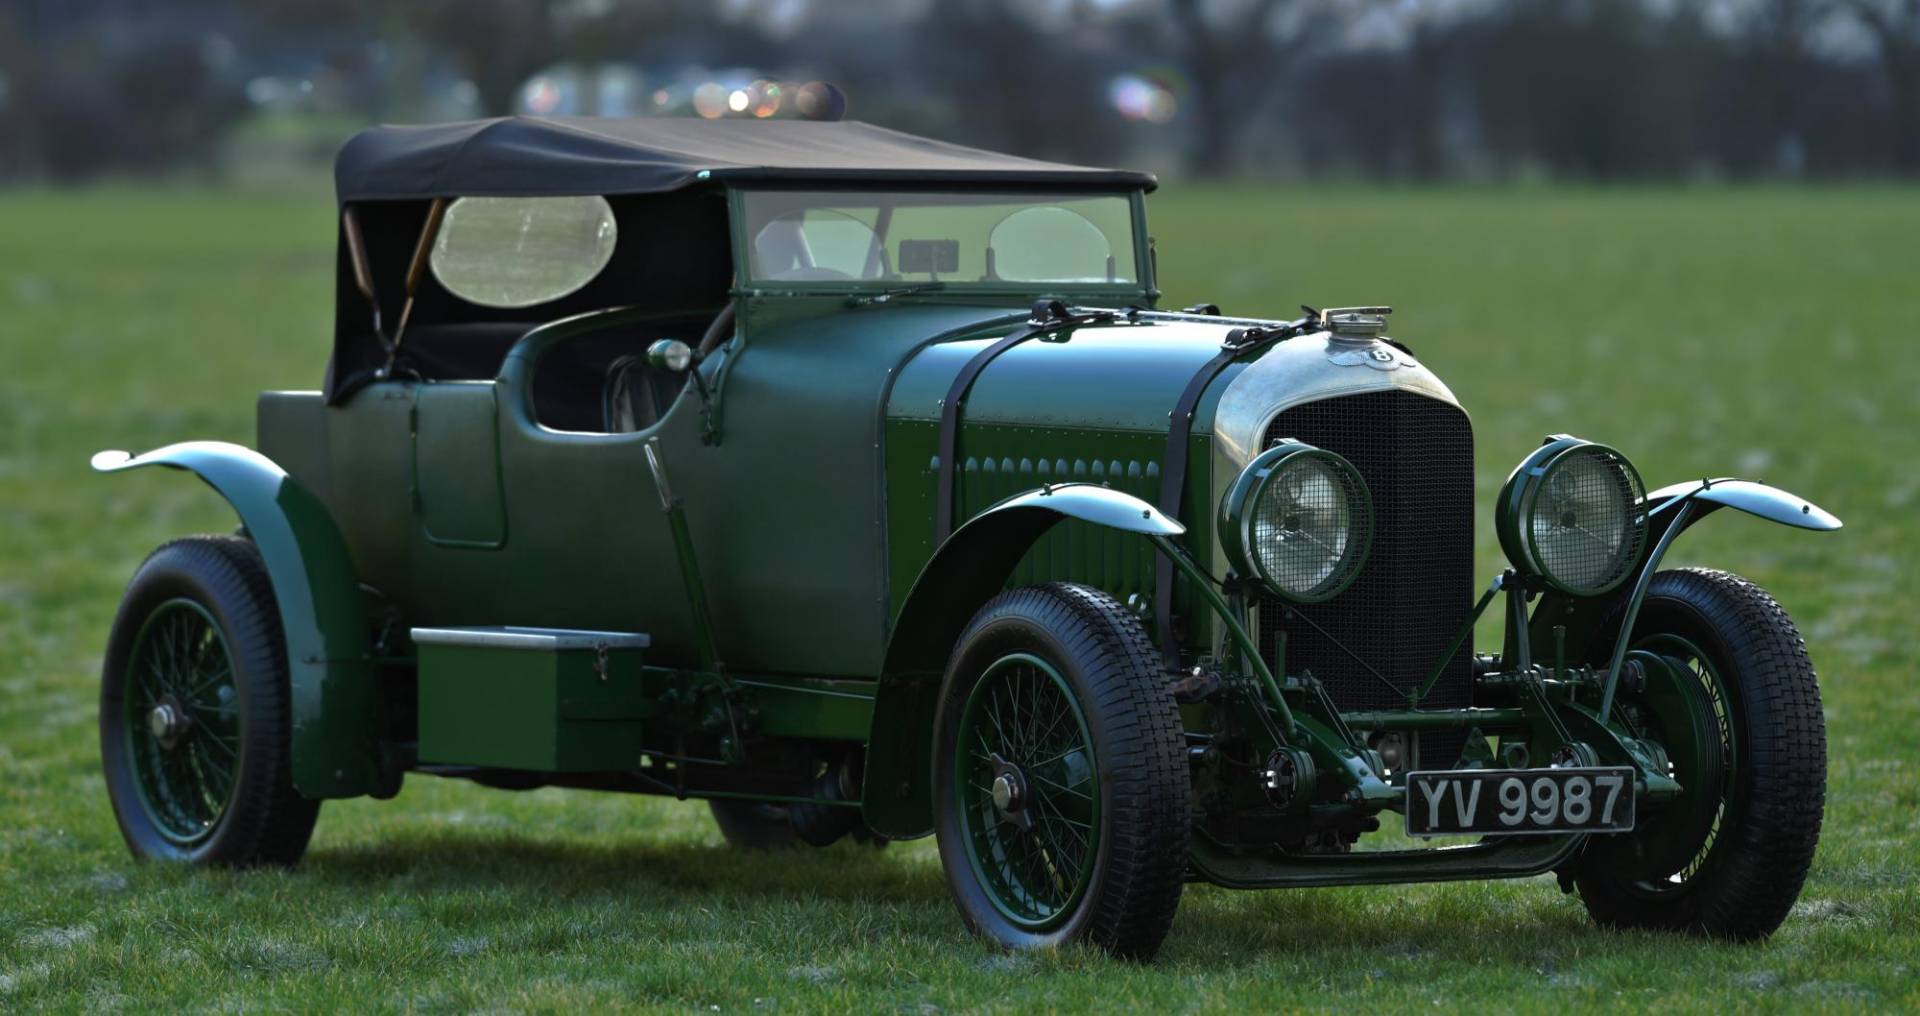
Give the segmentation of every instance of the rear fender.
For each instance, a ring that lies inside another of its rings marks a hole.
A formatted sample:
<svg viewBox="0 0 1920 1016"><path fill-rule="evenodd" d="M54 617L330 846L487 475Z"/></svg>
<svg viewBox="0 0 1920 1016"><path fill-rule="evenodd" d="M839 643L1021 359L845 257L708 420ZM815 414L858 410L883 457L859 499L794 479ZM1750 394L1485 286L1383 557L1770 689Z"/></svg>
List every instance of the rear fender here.
<svg viewBox="0 0 1920 1016"><path fill-rule="evenodd" d="M289 660L293 785L302 795L315 799L391 793L397 786L381 760L365 606L344 538L325 506L274 462L254 450L225 442L199 441L171 445L138 456L107 450L93 456L92 468L105 473L158 465L193 472L230 503L265 562L279 610Z"/></svg>
<svg viewBox="0 0 1920 1016"><path fill-rule="evenodd" d="M1091 483L1047 486L1008 498L960 526L941 546L917 578L897 618L887 646L869 736L862 808L869 827L896 840L924 836L932 831L931 752L935 706L947 660L958 637L980 606L1005 586L1009 576L1034 543L1058 522L1071 518L1145 536L1178 536L1186 529L1140 498Z"/></svg>

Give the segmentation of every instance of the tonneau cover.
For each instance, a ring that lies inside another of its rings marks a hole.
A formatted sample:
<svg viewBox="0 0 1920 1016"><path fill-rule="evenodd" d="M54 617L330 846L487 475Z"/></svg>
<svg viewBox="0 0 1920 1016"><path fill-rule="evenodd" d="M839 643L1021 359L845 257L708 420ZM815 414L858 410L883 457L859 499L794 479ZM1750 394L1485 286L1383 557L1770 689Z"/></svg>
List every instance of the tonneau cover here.
<svg viewBox="0 0 1920 1016"><path fill-rule="evenodd" d="M814 183L977 184L1055 188L1153 188L1152 174L1045 162L951 144L853 121L657 118L513 117L418 126L381 126L360 131L343 146L336 163L336 188L341 203L470 195L503 196L644 194L675 190L702 180Z"/></svg>

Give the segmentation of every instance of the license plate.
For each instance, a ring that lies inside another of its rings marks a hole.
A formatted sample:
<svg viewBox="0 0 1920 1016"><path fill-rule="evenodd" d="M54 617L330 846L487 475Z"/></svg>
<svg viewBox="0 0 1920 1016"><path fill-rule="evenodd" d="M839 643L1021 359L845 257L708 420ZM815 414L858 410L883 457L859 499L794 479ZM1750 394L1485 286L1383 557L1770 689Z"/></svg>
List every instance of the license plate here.
<svg viewBox="0 0 1920 1016"><path fill-rule="evenodd" d="M1548 834L1572 832L1625 832L1633 829L1635 821L1635 771L1629 766L1506 770L1463 770L1412 772L1407 775L1406 833L1411 836Z"/></svg>

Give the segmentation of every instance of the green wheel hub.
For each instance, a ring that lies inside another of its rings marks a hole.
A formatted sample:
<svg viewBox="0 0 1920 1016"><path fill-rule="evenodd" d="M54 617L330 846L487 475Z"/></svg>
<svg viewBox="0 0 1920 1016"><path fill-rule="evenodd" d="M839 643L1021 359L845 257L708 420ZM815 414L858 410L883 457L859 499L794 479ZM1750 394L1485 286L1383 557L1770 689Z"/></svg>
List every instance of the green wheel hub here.
<svg viewBox="0 0 1920 1016"><path fill-rule="evenodd" d="M953 768L963 845L977 880L995 907L1010 921L1029 930L1046 930L1067 919L1087 889L1100 849L1100 781L1090 728L1068 682L1054 667L1036 656L1019 652L1001 658L988 667L968 696L960 719Z"/></svg>
<svg viewBox="0 0 1920 1016"><path fill-rule="evenodd" d="M1699 810L1700 823L1666 821L1658 815L1644 825L1641 835L1665 841L1657 852L1677 863L1676 869L1659 877L1634 883L1634 889L1646 896L1684 892L1712 861L1717 844L1733 813L1741 761L1734 705L1727 682L1709 655L1694 642L1677 634L1661 633L1642 638L1634 647L1661 656L1678 680L1698 685L1692 698L1704 713L1702 725L1709 736L1685 747L1692 751L1713 756L1699 770L1717 775L1717 784L1689 789L1689 794L1711 795L1692 803ZM1636 728L1670 742L1681 735L1682 717L1659 718L1644 712L1633 720ZM1664 729L1647 729L1650 723Z"/></svg>
<svg viewBox="0 0 1920 1016"><path fill-rule="evenodd" d="M164 602L151 613L134 638L129 658L123 703L127 756L141 805L163 837L183 847L195 846L210 837L229 806L238 778L242 739L234 664L229 647L212 615L193 599L177 598Z"/></svg>

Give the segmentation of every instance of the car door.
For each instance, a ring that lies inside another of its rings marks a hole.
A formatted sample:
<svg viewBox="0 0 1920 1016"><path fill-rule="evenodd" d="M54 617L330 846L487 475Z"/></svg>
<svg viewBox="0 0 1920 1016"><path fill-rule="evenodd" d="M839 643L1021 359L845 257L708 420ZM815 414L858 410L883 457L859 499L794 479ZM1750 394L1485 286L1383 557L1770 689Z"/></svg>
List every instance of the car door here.
<svg viewBox="0 0 1920 1016"><path fill-rule="evenodd" d="M497 550L507 542L508 530L501 480L495 385L491 382L444 382L418 386L412 417L412 457L413 505L421 532L429 542L440 547Z"/></svg>

